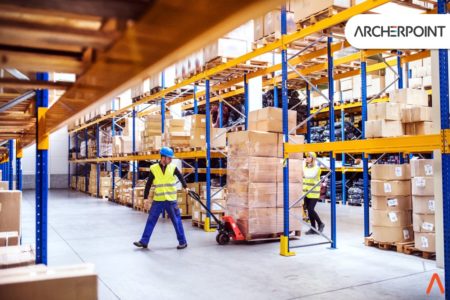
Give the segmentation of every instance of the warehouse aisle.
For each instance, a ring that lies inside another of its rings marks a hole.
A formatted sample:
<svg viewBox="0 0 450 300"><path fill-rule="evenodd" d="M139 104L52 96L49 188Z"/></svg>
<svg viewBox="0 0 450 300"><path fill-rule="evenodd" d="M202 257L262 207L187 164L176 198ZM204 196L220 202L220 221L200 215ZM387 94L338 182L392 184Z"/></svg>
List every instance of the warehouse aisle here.
<svg viewBox="0 0 450 300"><path fill-rule="evenodd" d="M286 258L278 255L279 243L249 244L218 246L215 241L215 234L205 233L190 226L190 221L184 221L190 247L182 251L176 250L177 241L170 220L160 221L155 230L150 250L135 249L131 243L139 238L146 221L146 214L80 193L64 190L52 190L49 194L49 265L73 264L83 262L94 263L99 276L100 299L178 299L181 293L184 299L373 299L421 299L426 297L425 291L430 277L436 271L435 262L393 252L364 247L363 242L362 209L358 207L338 207L338 250L329 250L326 245L298 249L295 257ZM22 217L23 243L34 243L34 191L25 191ZM319 212L326 222L329 231L328 205L318 204ZM437 287L429 299L440 299ZM318 240L307 236L300 243ZM442 270L436 270L442 275Z"/></svg>

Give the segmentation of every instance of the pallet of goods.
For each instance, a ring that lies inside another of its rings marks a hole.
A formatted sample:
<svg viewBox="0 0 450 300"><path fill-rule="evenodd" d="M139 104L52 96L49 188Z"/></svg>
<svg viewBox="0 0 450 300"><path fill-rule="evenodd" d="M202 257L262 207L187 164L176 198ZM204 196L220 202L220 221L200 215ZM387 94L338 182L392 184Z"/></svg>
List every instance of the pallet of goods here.
<svg viewBox="0 0 450 300"><path fill-rule="evenodd" d="M227 213L234 218L247 240L276 237L283 231L283 177L282 149L281 119L282 109L269 107L249 113L249 127L255 131L249 131L233 132L228 134L228 155L227 174L228 178ZM290 162L290 180L289 196L291 205L302 196L302 176L303 166L302 155L291 156ZM290 231L301 232L300 218L291 218ZM290 128L295 128L296 112L289 111L289 117ZM301 203L299 203L289 211L301 217ZM293 138L303 142L302 138L293 136Z"/></svg>

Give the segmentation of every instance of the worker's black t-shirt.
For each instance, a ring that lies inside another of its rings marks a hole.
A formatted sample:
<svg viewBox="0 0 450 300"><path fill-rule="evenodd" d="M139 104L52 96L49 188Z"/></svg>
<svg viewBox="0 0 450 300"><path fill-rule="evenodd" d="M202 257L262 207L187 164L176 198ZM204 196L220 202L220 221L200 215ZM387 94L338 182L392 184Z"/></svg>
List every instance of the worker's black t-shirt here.
<svg viewBox="0 0 450 300"><path fill-rule="evenodd" d="M153 183L154 177L153 173L150 170L150 174L146 183L146 184L144 192L144 199L147 199L149 194L152 183ZM178 179L184 188L188 187L184 178L178 168L175 168L174 174ZM164 174L167 167L160 164L161 169Z"/></svg>

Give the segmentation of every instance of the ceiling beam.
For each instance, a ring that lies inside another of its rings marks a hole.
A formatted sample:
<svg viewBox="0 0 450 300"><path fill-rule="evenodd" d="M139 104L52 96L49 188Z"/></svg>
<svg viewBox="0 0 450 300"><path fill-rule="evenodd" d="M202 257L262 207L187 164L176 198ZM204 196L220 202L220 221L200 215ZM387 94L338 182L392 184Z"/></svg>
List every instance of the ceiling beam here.
<svg viewBox="0 0 450 300"><path fill-rule="evenodd" d="M18 46L29 45L34 48L49 49L59 49L69 51L75 51L80 52L84 46L102 50L109 46L112 41L118 37L118 32L111 31L107 32L95 30L78 29L73 27L39 24L28 22L0 19L0 44L12 46Z"/></svg>
<svg viewBox="0 0 450 300"><path fill-rule="evenodd" d="M74 57L59 55L44 54L32 53L24 51L18 51L4 50L0 48L0 68L16 68L26 72L56 72L80 74L84 70L85 64L81 62L81 60Z"/></svg>
<svg viewBox="0 0 450 300"><path fill-rule="evenodd" d="M75 4L73 0L47 0L43 1L33 0L0 0L0 4L6 4L16 6L20 8L45 9L55 12L62 12L83 15L96 16L109 18L130 19L138 19L155 0L77 0Z"/></svg>
<svg viewBox="0 0 450 300"><path fill-rule="evenodd" d="M73 82L54 82L34 80L22 80L10 78L0 78L0 87L8 88L29 89L42 89L61 90L65 90L69 88L73 85Z"/></svg>

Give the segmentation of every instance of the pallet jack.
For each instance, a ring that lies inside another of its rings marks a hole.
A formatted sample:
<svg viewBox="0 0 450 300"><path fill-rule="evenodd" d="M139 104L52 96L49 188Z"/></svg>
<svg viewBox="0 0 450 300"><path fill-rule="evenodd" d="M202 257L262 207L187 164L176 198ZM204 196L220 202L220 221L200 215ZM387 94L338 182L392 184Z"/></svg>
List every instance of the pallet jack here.
<svg viewBox="0 0 450 300"><path fill-rule="evenodd" d="M207 207L201 200L199 195L193 191L189 191L188 194L191 198L198 202L211 216L215 220L218 225L218 233L216 237L216 240L219 245L224 245L228 244L231 240L238 241L242 241L246 239L240 230L232 216L223 216L221 221L207 208Z"/></svg>

